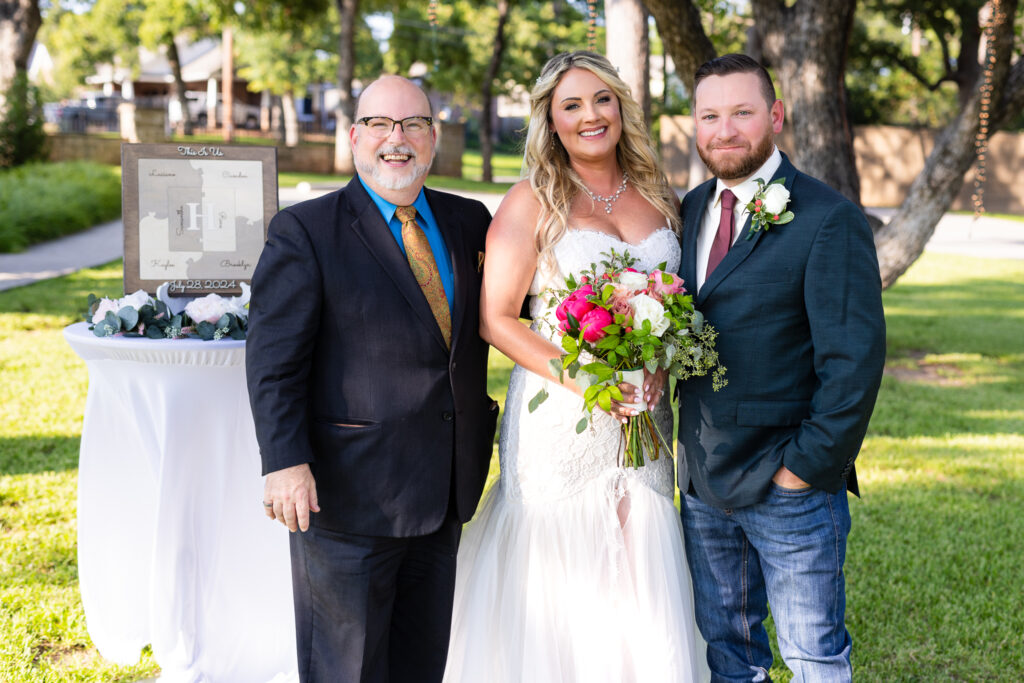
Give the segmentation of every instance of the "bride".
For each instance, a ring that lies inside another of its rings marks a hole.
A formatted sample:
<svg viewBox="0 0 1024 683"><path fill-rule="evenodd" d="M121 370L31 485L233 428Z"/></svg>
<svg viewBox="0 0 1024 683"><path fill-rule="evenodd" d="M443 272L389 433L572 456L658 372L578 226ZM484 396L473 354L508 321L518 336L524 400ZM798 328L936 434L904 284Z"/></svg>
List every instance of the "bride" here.
<svg viewBox="0 0 1024 683"><path fill-rule="evenodd" d="M561 353L550 289L564 287L564 278L602 260L602 252L627 250L647 272L667 261L667 272L679 270L677 201L658 166L639 107L607 59L590 51L557 55L546 64L532 92L525 160L528 176L509 191L489 228L481 303L482 336L517 363L511 375L499 445L501 477L466 532L459 552L452 630L445 680L453 683L670 682L707 680L704 645L695 626L692 591L674 496L673 460L667 454L637 470L620 468L620 422L633 413L627 404L614 404L610 415L596 410L591 425L579 435L574 428L582 413L581 389L568 379L563 386L550 373L548 361ZM667 401L662 401L664 375L647 376L642 393L650 400L663 434L671 435L672 417ZM543 386L550 397L531 414L526 404ZM519 322L520 304L530 294L531 328ZM641 389L623 383L624 399L641 398Z"/></svg>

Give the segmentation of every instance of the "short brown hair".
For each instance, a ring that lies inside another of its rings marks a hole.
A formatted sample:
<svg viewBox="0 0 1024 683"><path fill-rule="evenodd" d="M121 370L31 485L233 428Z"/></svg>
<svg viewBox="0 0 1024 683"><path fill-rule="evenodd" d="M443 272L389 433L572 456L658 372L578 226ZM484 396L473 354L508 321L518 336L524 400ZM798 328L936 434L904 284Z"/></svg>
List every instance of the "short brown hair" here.
<svg viewBox="0 0 1024 683"><path fill-rule="evenodd" d="M769 107L776 101L775 88L771 78L764 66L749 56L739 53L730 53L710 60L701 65L695 73L694 84L694 98L697 87L702 80L710 76L723 76L735 73L753 73L757 75L761 84L761 90Z"/></svg>

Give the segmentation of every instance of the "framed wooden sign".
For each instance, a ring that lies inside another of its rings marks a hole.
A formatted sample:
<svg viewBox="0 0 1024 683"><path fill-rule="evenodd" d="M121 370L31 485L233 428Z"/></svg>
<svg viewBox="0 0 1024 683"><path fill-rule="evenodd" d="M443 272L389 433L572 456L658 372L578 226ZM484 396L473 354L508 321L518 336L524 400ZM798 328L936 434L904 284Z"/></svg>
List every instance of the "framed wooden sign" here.
<svg viewBox="0 0 1024 683"><path fill-rule="evenodd" d="M269 221L278 210L276 153L275 147L159 144L122 144L122 210L124 226L124 292L142 289L152 294L166 281L171 295L195 297L211 293L238 295L242 282L249 282L265 242Z"/></svg>

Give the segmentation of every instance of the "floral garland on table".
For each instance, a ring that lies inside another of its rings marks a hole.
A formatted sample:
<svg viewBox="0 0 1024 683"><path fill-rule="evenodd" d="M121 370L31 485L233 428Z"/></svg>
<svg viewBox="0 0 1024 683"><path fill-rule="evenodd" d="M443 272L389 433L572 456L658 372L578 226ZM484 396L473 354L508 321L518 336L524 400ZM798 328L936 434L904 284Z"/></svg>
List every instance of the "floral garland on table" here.
<svg viewBox="0 0 1024 683"><path fill-rule="evenodd" d="M159 287L156 298L141 289L120 299L98 298L93 294L89 294L84 319L91 324L89 328L98 337L118 336L163 339L198 338L204 340L217 340L227 337L238 340L246 339L248 322L249 284L241 283L242 295L237 297L223 297L213 293L188 302L182 311L175 312L166 299L166 286Z"/></svg>

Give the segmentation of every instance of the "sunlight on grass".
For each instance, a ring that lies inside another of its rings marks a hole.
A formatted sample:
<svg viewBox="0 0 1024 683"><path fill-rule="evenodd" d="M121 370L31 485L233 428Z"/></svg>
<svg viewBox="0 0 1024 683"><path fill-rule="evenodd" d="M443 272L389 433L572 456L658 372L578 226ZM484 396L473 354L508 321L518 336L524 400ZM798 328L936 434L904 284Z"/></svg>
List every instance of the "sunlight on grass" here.
<svg viewBox="0 0 1024 683"><path fill-rule="evenodd" d="M1024 576L1019 540L1024 531L1024 263L926 253L885 296L888 330L887 372L857 468L864 498L850 498L853 523L847 558L848 624L854 638L855 678L862 681L1013 680L1024 667L1024 614L1016 608ZM88 637L77 585L75 505L79 438L87 384L86 368L62 339L63 327L78 320L88 294L121 295L121 266L118 262L51 281L0 293L0 590L0 681L12 683L82 681L133 681L158 675L152 653L144 649L136 666L122 668L102 659ZM487 390L503 409L511 362L492 349ZM789 681L791 676L778 658L771 672L774 681ZM498 463L495 448L488 485L497 479Z"/></svg>

